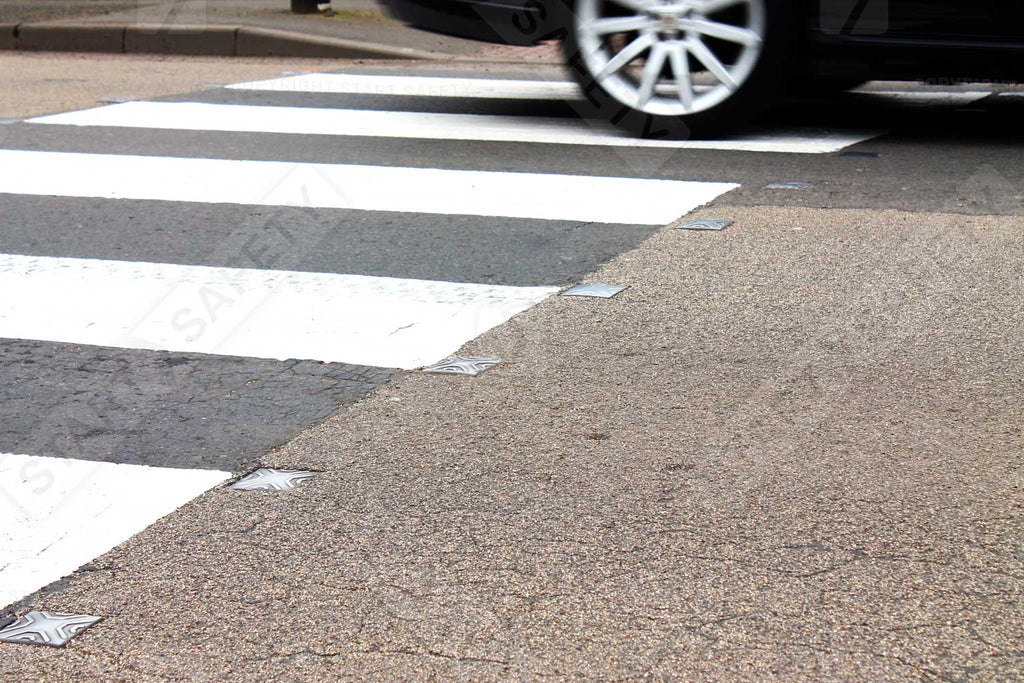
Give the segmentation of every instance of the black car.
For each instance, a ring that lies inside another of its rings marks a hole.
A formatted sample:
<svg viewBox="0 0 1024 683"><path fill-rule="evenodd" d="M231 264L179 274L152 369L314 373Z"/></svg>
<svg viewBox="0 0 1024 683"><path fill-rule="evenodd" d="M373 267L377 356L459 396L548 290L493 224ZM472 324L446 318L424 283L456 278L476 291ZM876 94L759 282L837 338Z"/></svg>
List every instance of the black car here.
<svg viewBox="0 0 1024 683"><path fill-rule="evenodd" d="M648 137L705 136L723 131L751 118L783 92L844 90L875 79L1021 80L1024 75L1024 0L385 0L395 17L431 31L507 44L528 45L550 40L562 41L566 63L586 95L590 115L598 115Z"/></svg>

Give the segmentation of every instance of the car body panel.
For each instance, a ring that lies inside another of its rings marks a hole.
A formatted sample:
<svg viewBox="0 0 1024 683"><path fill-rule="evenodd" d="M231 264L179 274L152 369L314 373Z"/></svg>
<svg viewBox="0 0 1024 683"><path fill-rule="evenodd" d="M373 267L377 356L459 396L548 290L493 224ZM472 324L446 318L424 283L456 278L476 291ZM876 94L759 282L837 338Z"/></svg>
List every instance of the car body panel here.
<svg viewBox="0 0 1024 683"><path fill-rule="evenodd" d="M799 0L803 28L798 47L807 69L814 74L870 78L966 78L1020 80L1024 70L1024 0ZM479 40L516 45L529 45L563 36L567 20L562 0L384 0L393 16L427 30Z"/></svg>
<svg viewBox="0 0 1024 683"><path fill-rule="evenodd" d="M549 6L539 0L382 0L393 17L432 32L488 42L526 46L536 44L558 29L548 21L552 18Z"/></svg>
<svg viewBox="0 0 1024 683"><path fill-rule="evenodd" d="M806 12L803 51L817 72L856 72L868 78L974 78L1018 80L1024 72L1024 2L1012 0L821 0L811 3Z"/></svg>

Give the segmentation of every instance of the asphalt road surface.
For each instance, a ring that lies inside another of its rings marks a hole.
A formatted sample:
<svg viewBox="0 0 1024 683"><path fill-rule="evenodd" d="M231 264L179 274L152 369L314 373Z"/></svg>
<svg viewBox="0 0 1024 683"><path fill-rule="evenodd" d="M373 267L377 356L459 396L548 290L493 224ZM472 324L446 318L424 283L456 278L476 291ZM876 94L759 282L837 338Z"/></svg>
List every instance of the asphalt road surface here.
<svg viewBox="0 0 1024 683"><path fill-rule="evenodd" d="M0 643L4 679L226 680L243 678L624 676L805 679L1010 680L1020 673L1020 315L1024 150L1018 131L1024 92L1006 86L879 83L826 100L796 100L727 141L640 142L575 115L574 90L556 70L347 65L342 71L299 71L177 94L7 120L0 127L0 506L0 601L12 619L36 608L104 617L63 651ZM873 548L885 525L858 525L859 518L897 519L899 533L937 518L945 549L960 518L964 544L990 552L951 577L899 574L884 588L853 576L843 587L849 619L823 622L795 584L766 601L752 576L725 593L714 582L770 546L830 555L778 571L787 576L828 577L874 553L879 563L925 551ZM321 472L308 491L245 499L223 485L263 465ZM568 312L559 290L598 277L630 285L603 313ZM509 360L477 379L425 375L421 369L460 351ZM945 457L955 471L943 490L977 514L945 517L922 468ZM800 510L804 474L834 457L835 480L817 479L821 500ZM753 502L744 483L772 463L790 479ZM203 635L197 604L235 625L246 641ZM865 433L843 433L863 460L838 446L843 428L879 411L891 419L888 442L875 421ZM693 216L736 219L722 234L670 228ZM688 480L686 497L634 470L646 463ZM793 534L793 520L842 522L846 534ZM909 505L865 473L881 471L921 499ZM417 506L456 537L415 529L408 511ZM631 575L647 596L665 590L667 607L639 609ZM801 465L784 435L808 428L801 454L821 458ZM963 589L955 597L913 593L922 580ZM503 610L511 600L540 620L518 627ZM232 555L262 528L266 555ZM565 410L582 420L570 445L558 435ZM334 634L294 625L294 618L314 625L341 609ZM722 538L696 548L689 536L718 523ZM752 614L769 636L732 638ZM671 606L684 585L704 597L697 607ZM907 422L907 471L890 460ZM546 532L568 522L557 547L536 545ZM532 546L539 557L528 572L514 551ZM805 630L782 638L771 625L788 620ZM458 514L485 500L497 516ZM662 518L657 544L636 540ZM187 613L185 633L169 627L173 614ZM363 591L370 599L345 603L344 591ZM270 597L238 597L242 583Z"/></svg>

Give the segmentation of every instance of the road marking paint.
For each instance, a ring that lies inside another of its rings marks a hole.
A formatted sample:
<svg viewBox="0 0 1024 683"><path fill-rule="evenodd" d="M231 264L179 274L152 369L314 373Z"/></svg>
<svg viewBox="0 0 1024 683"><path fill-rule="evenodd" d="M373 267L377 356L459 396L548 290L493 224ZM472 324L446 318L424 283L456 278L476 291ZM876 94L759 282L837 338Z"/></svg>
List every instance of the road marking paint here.
<svg viewBox="0 0 1024 683"><path fill-rule="evenodd" d="M664 225L736 187L733 183L697 182L610 177L325 164L0 150L0 189L2 193L274 206L295 205L298 192L302 206L311 207L567 220L652 225Z"/></svg>
<svg viewBox="0 0 1024 683"><path fill-rule="evenodd" d="M878 136L880 131L830 131L787 129L744 134L727 140L662 140L637 138L604 122L578 119L442 113L432 113L173 102L132 102L123 104L29 119L30 124L125 127L151 129L192 130L456 140L471 140L526 143L563 144L641 148L702 149L787 153L831 153Z"/></svg>
<svg viewBox="0 0 1024 683"><path fill-rule="evenodd" d="M327 73L308 73L294 76L233 84L228 89L259 91L335 94L350 94L491 99L578 100L582 99L582 92L576 83L561 81L486 79L465 78L388 76ZM882 95L892 98L936 104L959 104L976 101L992 94L986 91L966 91L962 92L873 90L860 89L851 92Z"/></svg>
<svg viewBox="0 0 1024 683"><path fill-rule="evenodd" d="M925 106L948 106L969 104L985 98L993 94L988 91L943 92L939 91L903 91L881 90L852 90L851 93L862 95L876 95L888 99L898 100L904 103Z"/></svg>
<svg viewBox="0 0 1024 683"><path fill-rule="evenodd" d="M520 287L456 283L364 276L81 259L0 255L0 292L18 292L17 296L0 297L0 337L130 348L277 359L303 359L409 369L430 364L458 350L465 343L558 292L558 287Z"/></svg>
<svg viewBox="0 0 1024 683"><path fill-rule="evenodd" d="M71 459L10 454L0 455L0 607L6 606L69 574L231 476L228 472L162 468Z"/></svg>
<svg viewBox="0 0 1024 683"><path fill-rule="evenodd" d="M418 77L314 73L228 85L227 89L281 92L375 95L491 99L576 100L582 98L581 90L575 83L560 81L488 79L441 77Z"/></svg>

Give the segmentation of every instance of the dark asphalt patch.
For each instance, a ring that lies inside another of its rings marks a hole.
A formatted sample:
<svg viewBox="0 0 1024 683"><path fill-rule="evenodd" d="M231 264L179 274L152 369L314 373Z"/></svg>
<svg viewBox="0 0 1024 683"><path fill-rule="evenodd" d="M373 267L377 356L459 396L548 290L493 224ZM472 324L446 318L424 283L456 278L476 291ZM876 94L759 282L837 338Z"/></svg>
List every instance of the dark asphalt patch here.
<svg viewBox="0 0 1024 683"><path fill-rule="evenodd" d="M106 259L211 266L305 271L522 286L572 284L621 252L634 248L655 230L651 227L494 217L448 216L391 212L184 203L153 201L0 195L0 214L3 218L0 252L26 255Z"/></svg>
<svg viewBox="0 0 1024 683"><path fill-rule="evenodd" d="M4 379L4 401L0 403L0 452L168 467L241 471L248 464L387 381L394 370L345 364L295 360L281 361L132 350L21 340L0 340L0 374Z"/></svg>

